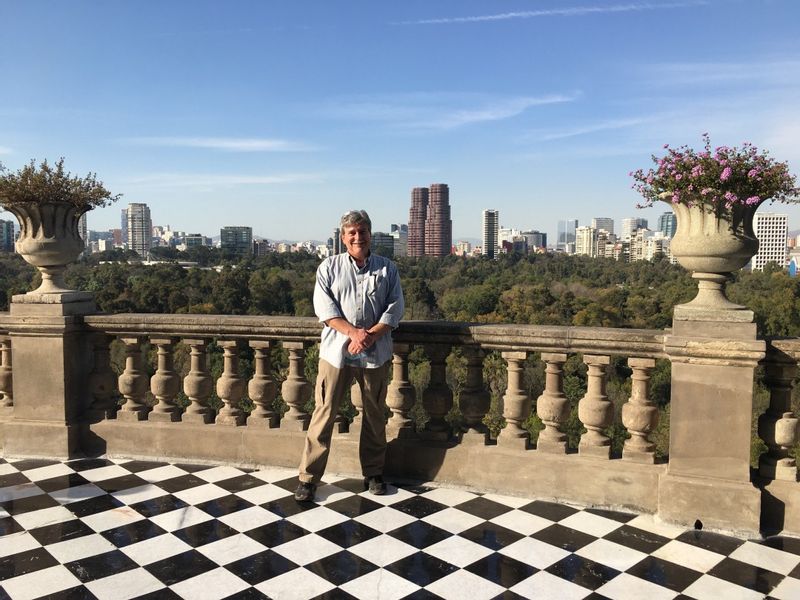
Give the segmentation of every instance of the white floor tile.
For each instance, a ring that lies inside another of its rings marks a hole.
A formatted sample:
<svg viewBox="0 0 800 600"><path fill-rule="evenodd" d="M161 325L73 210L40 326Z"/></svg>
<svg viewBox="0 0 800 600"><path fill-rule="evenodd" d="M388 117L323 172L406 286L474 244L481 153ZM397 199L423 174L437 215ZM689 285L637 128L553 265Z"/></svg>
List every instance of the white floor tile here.
<svg viewBox="0 0 800 600"><path fill-rule="evenodd" d="M591 513L580 511L558 522L562 525L598 537L602 537L622 526L623 523Z"/></svg>
<svg viewBox="0 0 800 600"><path fill-rule="evenodd" d="M244 534L236 534L205 545L198 548L198 551L220 565L225 565L245 557L267 550L267 547Z"/></svg>
<svg viewBox="0 0 800 600"><path fill-rule="evenodd" d="M155 516L150 519L151 521L165 530L171 532L204 522L212 519L213 517L207 513L193 506L189 506Z"/></svg>
<svg viewBox="0 0 800 600"><path fill-rule="evenodd" d="M0 463L0 476L12 473L19 472L12 464L5 462L7 463Z"/></svg>
<svg viewBox="0 0 800 600"><path fill-rule="evenodd" d="M787 575L800 563L800 556L785 552L766 546L747 541L729 555L731 558L774 572Z"/></svg>
<svg viewBox="0 0 800 600"><path fill-rule="evenodd" d="M389 535L384 534L348 548L350 552L365 559L378 566L383 567L416 553L418 549Z"/></svg>
<svg viewBox="0 0 800 600"><path fill-rule="evenodd" d="M166 588L164 584L144 569L140 568L126 571L86 583L86 587L100 600L126 600Z"/></svg>
<svg viewBox="0 0 800 600"><path fill-rule="evenodd" d="M245 500L254 504L263 504L289 496L294 493L274 485L267 484L237 492L237 496Z"/></svg>
<svg viewBox="0 0 800 600"><path fill-rule="evenodd" d="M477 494L471 493L463 490L451 489L439 487L421 494L421 496L436 502L450 506L454 506L473 499L479 497Z"/></svg>
<svg viewBox="0 0 800 600"><path fill-rule="evenodd" d="M327 505L352 495L352 493L337 486L333 483L324 485L318 487L315 496L315 503L322 505Z"/></svg>
<svg viewBox="0 0 800 600"><path fill-rule="evenodd" d="M75 472L73 469L62 463L58 463L56 464L25 471L24 474L29 480L36 482L64 475L68 475Z"/></svg>
<svg viewBox="0 0 800 600"><path fill-rule="evenodd" d="M217 466L204 470L198 471L194 473L198 478L211 483L240 476L244 474L244 472L236 468L228 466Z"/></svg>
<svg viewBox="0 0 800 600"><path fill-rule="evenodd" d="M497 596L505 591L503 587L467 571L458 570L428 585L425 589L440 596L446 600L462 600L467 597L471 600L488 600Z"/></svg>
<svg viewBox="0 0 800 600"><path fill-rule="evenodd" d="M15 533L0 537L0 557L4 557L34 549L42 546L37 540L26 531Z"/></svg>
<svg viewBox="0 0 800 600"><path fill-rule="evenodd" d="M381 570L375 570L359 578L341 585L341 589L357 598L368 598L384 600L398 600L418 590L419 586L389 571Z"/></svg>
<svg viewBox="0 0 800 600"><path fill-rule="evenodd" d="M187 472L173 465L166 465L164 466L138 472L137 476L146 481L154 483L182 476L187 475Z"/></svg>
<svg viewBox="0 0 800 600"><path fill-rule="evenodd" d="M302 568L298 568L282 575L253 586L271 598L278 598L282 600L308 600L336 588L333 584Z"/></svg>
<svg viewBox="0 0 800 600"><path fill-rule="evenodd" d="M446 509L436 512L423 518L422 520L454 534L459 533L477 525L485 522L485 520L454 508L446 508Z"/></svg>
<svg viewBox="0 0 800 600"><path fill-rule="evenodd" d="M218 520L223 523L241 532L247 531L280 520L280 517L274 513L259 506L252 507L221 516Z"/></svg>
<svg viewBox="0 0 800 600"><path fill-rule="evenodd" d="M2 581L3 588L13 600L30 600L80 585L81 581L62 565L58 565Z"/></svg>
<svg viewBox="0 0 800 600"><path fill-rule="evenodd" d="M377 503L388 506L416 496L412 492L399 488L397 488L391 484L387 484L387 493L384 495L375 495L371 494L367 491L362 492L361 495Z"/></svg>
<svg viewBox="0 0 800 600"><path fill-rule="evenodd" d="M683 591L683 594L697 600L762 600L765 596L760 593L711 576L706 574L702 576Z"/></svg>
<svg viewBox="0 0 800 600"><path fill-rule="evenodd" d="M498 552L527 564L531 565L539 569L543 569L561 560L570 554L570 553L562 549L531 538L525 537L499 550Z"/></svg>
<svg viewBox="0 0 800 600"><path fill-rule="evenodd" d="M647 557L647 554L603 539L599 539L579 549L575 554L593 561L599 563L612 567L620 571L625 571Z"/></svg>
<svg viewBox="0 0 800 600"><path fill-rule="evenodd" d="M66 504L104 495L108 492L106 492L92 483L60 490L50 493L51 497L61 504Z"/></svg>
<svg viewBox="0 0 800 600"><path fill-rule="evenodd" d="M510 507L515 508L519 508L530 503L532 499L491 493L483 496L484 498Z"/></svg>
<svg viewBox="0 0 800 600"><path fill-rule="evenodd" d="M666 560L702 573L706 573L726 557L723 555L689 544L676 540L672 540L652 553L652 556Z"/></svg>
<svg viewBox="0 0 800 600"><path fill-rule="evenodd" d="M407 514L389 507L384 507L353 518L355 520L381 532L386 533L393 530L418 520Z"/></svg>
<svg viewBox="0 0 800 600"><path fill-rule="evenodd" d="M171 589L183 598L194 600L219 600L251 586L224 568L218 568L172 585Z"/></svg>
<svg viewBox="0 0 800 600"><path fill-rule="evenodd" d="M301 512L286 518L286 520L299 526L308 531L315 532L348 520L348 518L340 513L334 511L323 506L319 506L313 509Z"/></svg>
<svg viewBox="0 0 800 600"><path fill-rule="evenodd" d="M79 472L81 473L79 474L91 482L103 481L106 480L130 475L130 472L123 467L115 464Z"/></svg>
<svg viewBox="0 0 800 600"><path fill-rule="evenodd" d="M249 474L266 482L271 483L284 480L297 475L297 469L292 470L278 467L265 467Z"/></svg>
<svg viewBox="0 0 800 600"><path fill-rule="evenodd" d="M121 548L121 551L139 565L147 565L182 553L191 550L191 546L186 543L182 540L168 533L132 544Z"/></svg>
<svg viewBox="0 0 800 600"><path fill-rule="evenodd" d="M22 484L0 488L0 502L4 502L23 499L29 497L43 494L41 489L33 483L22 483Z"/></svg>
<svg viewBox="0 0 800 600"><path fill-rule="evenodd" d="M98 532L126 525L144 519L142 515L126 506L122 506L111 510L83 517L82 521L91 528Z"/></svg>
<svg viewBox="0 0 800 600"><path fill-rule="evenodd" d="M553 522L545 518L515 509L500 515L490 520L491 522L521 534L526 535L530 535L543 529L553 524Z"/></svg>
<svg viewBox="0 0 800 600"><path fill-rule="evenodd" d="M287 558L296 564L303 565L311 563L342 550L341 547L313 533L312 533L291 541L274 547L273 551L278 553Z"/></svg>
<svg viewBox="0 0 800 600"><path fill-rule="evenodd" d="M493 553L491 549L461 537L455 536L451 536L431 546L425 548L424 552L461 568L471 564Z"/></svg>
<svg viewBox="0 0 800 600"><path fill-rule="evenodd" d="M18 523L28 531L43 526L76 519L75 515L62 505L53 507L42 509L16 515L14 518Z"/></svg>
<svg viewBox="0 0 800 600"><path fill-rule="evenodd" d="M532 576L509 589L513 592L527 598L534 598L538 600L580 600L591 594L591 590L582 587L553 575L545 571L540 571Z"/></svg>
<svg viewBox="0 0 800 600"><path fill-rule="evenodd" d="M629 526L638 528L667 538L674 539L684 532L686 529L672 524L663 522L652 515L640 515L625 523Z"/></svg>
<svg viewBox="0 0 800 600"><path fill-rule="evenodd" d="M115 546L105 538L99 534L93 534L48 545L46 549L51 554L62 564L69 562L115 550Z"/></svg>
<svg viewBox="0 0 800 600"><path fill-rule="evenodd" d="M640 598L650 600L670 600L676 597L678 593L664 587L625 573L621 574L597 589L596 592L614 600L629 600L633 598Z"/></svg>
<svg viewBox="0 0 800 600"><path fill-rule="evenodd" d="M166 491L154 484L146 484L137 487L119 491L111 494L117 499L127 505L129 505L168 495Z"/></svg>
<svg viewBox="0 0 800 600"><path fill-rule="evenodd" d="M800 580L790 577L786 577L770 594L770 596L778 600L797 600L800 596Z"/></svg>
<svg viewBox="0 0 800 600"><path fill-rule="evenodd" d="M174 496L187 503L193 505L220 498L229 495L229 491L210 483L208 484L195 487L173 493Z"/></svg>

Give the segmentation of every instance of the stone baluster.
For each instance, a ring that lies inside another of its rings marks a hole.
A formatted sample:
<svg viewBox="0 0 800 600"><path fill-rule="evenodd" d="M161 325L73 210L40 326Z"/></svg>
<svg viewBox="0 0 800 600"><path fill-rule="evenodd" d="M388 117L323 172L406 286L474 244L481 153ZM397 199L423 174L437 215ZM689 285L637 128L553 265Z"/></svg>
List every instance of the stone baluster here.
<svg viewBox="0 0 800 600"><path fill-rule="evenodd" d="M347 426L343 421L341 414L337 414L334 423L334 432L340 433L347 432L356 439L360 439L363 420L363 399L360 386L355 380L350 387L350 396L351 402L356 412L351 423Z"/></svg>
<svg viewBox="0 0 800 600"><path fill-rule="evenodd" d="M624 442L623 459L638 462L651 464L655 462L655 444L648 440L648 436L658 425L659 415L657 406L648 399L650 374L655 365L655 360L646 358L628 358L628 366L633 370L631 394L629 401L622 406L622 420L623 424L632 436Z"/></svg>
<svg viewBox="0 0 800 600"><path fill-rule="evenodd" d="M213 422L213 414L209 407L208 403L213 387L213 381L207 365L207 355L208 341L204 339L184 339L183 343L190 347L190 370L184 379L183 384L184 392L191 403L186 409L182 417L183 423L206 424Z"/></svg>
<svg viewBox="0 0 800 600"><path fill-rule="evenodd" d="M0 337L0 407L13 407L13 387L12 364L11 339L8 335Z"/></svg>
<svg viewBox="0 0 800 600"><path fill-rule="evenodd" d="M523 363L527 357L527 353L523 351L506 351L501 353L502 358L507 362L507 389L503 397L504 405L503 416L506 421L506 425L500 433L497 440L498 445L514 448L525 449L529 447L530 439L528 431L523 428L522 424L530 414L531 406L530 397L523 388L522 381Z"/></svg>
<svg viewBox="0 0 800 600"><path fill-rule="evenodd" d="M312 389L310 382L305 378L305 358L307 343L300 341L288 341L283 343L283 347L289 351L289 370L286 380L282 383L281 392L283 398L289 409L284 415L280 425L281 429L293 431L302 431L307 429L310 418L309 414L304 411L304 406L311 397Z"/></svg>
<svg viewBox="0 0 800 600"><path fill-rule="evenodd" d="M483 375L483 361L485 353L478 345L465 345L462 350L467 362L466 381L459 398L459 407L464 418L466 430L461 434L461 442L468 444L485 444L488 439L489 432L483 420L490 406L490 395L484 384Z"/></svg>
<svg viewBox="0 0 800 600"><path fill-rule="evenodd" d="M110 351L111 336L101 333L92 336L91 340L94 360L92 370L89 376L88 385L93 401L87 413L89 420L95 422L105 419L110 419L116 416L117 406L115 400L117 377L111 368Z"/></svg>
<svg viewBox="0 0 800 600"><path fill-rule="evenodd" d="M125 352L125 368L118 378L118 388L125 400L117 415L117 419L123 421L139 421L146 420L150 407L145 404L145 395L148 389L148 377L145 369L141 345L145 339L140 337L121 337L120 341L124 344Z"/></svg>
<svg viewBox="0 0 800 600"><path fill-rule="evenodd" d="M409 413L416 400L416 390L409 380L409 365L408 358L411 348L409 344L394 343L392 365L393 375L392 380L388 387L386 403L392 414L388 420L386 429L388 439L401 439L415 437L414 425Z"/></svg>
<svg viewBox="0 0 800 600"><path fill-rule="evenodd" d="M171 337L151 338L151 343L157 347L157 369L150 381L150 389L157 402L149 416L149 420L163 422L176 422L181 420L181 409L175 404L175 399L180 389L180 377L174 368L174 349L178 339Z"/></svg>
<svg viewBox="0 0 800 600"><path fill-rule="evenodd" d="M255 372L248 384L248 395L254 404L254 408L247 419L247 426L276 428L278 421L278 416L272 407L277 393L277 386L271 375L271 341L250 341L249 346L254 349L254 362Z"/></svg>
<svg viewBox="0 0 800 600"><path fill-rule="evenodd" d="M606 394L606 372L611 358L607 356L585 355L584 362L588 367L587 392L579 402L578 412L579 418L587 430L580 438L579 451L581 455L604 458L610 458L610 439L601 431L612 424L614 409Z"/></svg>
<svg viewBox="0 0 800 600"><path fill-rule="evenodd" d="M240 344L238 340L226 340L217 342L224 352L223 360L224 364L223 371L216 385L216 391L223 404L214 422L218 425L229 426L238 426L244 424L245 416L240 407L240 402L245 392L246 382L239 372L239 352Z"/></svg>
<svg viewBox="0 0 800 600"><path fill-rule="evenodd" d="M770 391L770 403L768 409L758 419L758 433L767 446L768 451L759 457L759 474L770 479L797 481L797 469L796 460L789 455L789 451L798 441L798 420L794 415L791 408L792 383L797 375L796 361L785 354L771 355L765 366L765 374L764 381Z"/></svg>
<svg viewBox="0 0 800 600"><path fill-rule="evenodd" d="M446 379L446 359L450 352L450 346L441 344L425 344L425 351L430 361L430 379L429 384L423 393L423 405L429 417L423 433L424 438L438 440L449 440L452 434L451 429L445 418L453 406L453 396Z"/></svg>
<svg viewBox="0 0 800 600"><path fill-rule="evenodd" d="M542 353L541 358L546 363L545 374L545 389L537 400L536 407L537 414L546 427L539 433L537 444L537 451L555 454L564 454L567 450L567 437L563 430L570 413L570 404L563 391L563 366L567 359L567 353Z"/></svg>

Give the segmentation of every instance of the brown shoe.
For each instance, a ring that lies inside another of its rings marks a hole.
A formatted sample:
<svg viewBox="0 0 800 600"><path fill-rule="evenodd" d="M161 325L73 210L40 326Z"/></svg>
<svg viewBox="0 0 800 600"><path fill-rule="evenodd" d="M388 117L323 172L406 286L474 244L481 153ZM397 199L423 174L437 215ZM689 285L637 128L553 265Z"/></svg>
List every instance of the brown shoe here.
<svg viewBox="0 0 800 600"><path fill-rule="evenodd" d="M297 502L309 502L313 501L316 489L316 485L312 483L308 482L303 482L301 481L298 486L294 494L294 497Z"/></svg>
<svg viewBox="0 0 800 600"><path fill-rule="evenodd" d="M371 494L376 495L382 495L386 494L387 488L385 483L381 475L374 476L365 477L364 481L364 485L365 489L368 489Z"/></svg>

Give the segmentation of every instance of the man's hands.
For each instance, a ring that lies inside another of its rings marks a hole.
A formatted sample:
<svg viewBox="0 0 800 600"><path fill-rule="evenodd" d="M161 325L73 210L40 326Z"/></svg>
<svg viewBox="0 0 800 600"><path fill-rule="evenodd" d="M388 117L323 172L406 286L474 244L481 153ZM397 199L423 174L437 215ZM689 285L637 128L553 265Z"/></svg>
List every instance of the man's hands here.
<svg viewBox="0 0 800 600"><path fill-rule="evenodd" d="M379 323L368 329L358 328L353 326L343 318L338 317L330 319L326 323L328 326L345 335L351 340L348 346L348 352L353 355L361 353L370 347L381 337L392 328L388 325L383 323Z"/></svg>
<svg viewBox="0 0 800 600"><path fill-rule="evenodd" d="M348 352L353 355L359 354L374 344L375 338L370 332L365 329L361 329L353 327L351 332L347 335L351 340L348 346Z"/></svg>

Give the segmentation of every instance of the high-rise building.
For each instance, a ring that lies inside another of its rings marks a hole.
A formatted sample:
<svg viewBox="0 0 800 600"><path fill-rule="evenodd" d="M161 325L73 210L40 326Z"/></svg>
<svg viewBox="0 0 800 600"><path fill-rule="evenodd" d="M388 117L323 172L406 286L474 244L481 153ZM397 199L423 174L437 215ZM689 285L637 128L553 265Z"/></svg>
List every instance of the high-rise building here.
<svg viewBox="0 0 800 600"><path fill-rule="evenodd" d="M576 228L575 241L575 254L593 257L597 257L597 229L590 226L582 226Z"/></svg>
<svg viewBox="0 0 800 600"><path fill-rule="evenodd" d="M568 219L566 220L559 220L558 223L556 250L568 253L574 252L575 234L578 224L578 219Z"/></svg>
<svg viewBox="0 0 800 600"><path fill-rule="evenodd" d="M225 226L220 229L220 246L222 250L229 250L241 256L248 256L253 254L253 244L252 227L246 226Z"/></svg>
<svg viewBox="0 0 800 600"><path fill-rule="evenodd" d="M379 255L393 257L394 249L394 238L390 233L380 232L372 232L371 237L371 249L375 251Z"/></svg>
<svg viewBox="0 0 800 600"><path fill-rule="evenodd" d="M429 198L429 192L428 188L422 187L412 188L411 199L411 205L409 213L408 231L407 254L410 257L420 257L425 255L425 224L427 217Z"/></svg>
<svg viewBox="0 0 800 600"><path fill-rule="evenodd" d="M629 241L634 236L637 230L649 228L647 219L630 217L622 219L622 240Z"/></svg>
<svg viewBox="0 0 800 600"><path fill-rule="evenodd" d="M759 243L759 250L752 260L752 270L762 270L766 264L774 262L781 268L786 268L787 259L788 215L773 213L756 213L753 224L754 231Z"/></svg>
<svg viewBox="0 0 800 600"><path fill-rule="evenodd" d="M121 209L121 240L120 245L128 243L128 209Z"/></svg>
<svg viewBox="0 0 800 600"><path fill-rule="evenodd" d="M534 251L534 250L547 247L547 234L534 230L522 231L522 235L526 237L529 251Z"/></svg>
<svg viewBox="0 0 800 600"><path fill-rule="evenodd" d="M430 185L429 192L427 216L425 222L425 255L439 257L451 255L452 249L452 224L449 200L449 188L446 184L436 183Z"/></svg>
<svg viewBox="0 0 800 600"><path fill-rule="evenodd" d="M614 219L607 217L596 217L592 219L591 227L592 227L598 231L600 230L604 230L610 234L614 234Z"/></svg>
<svg viewBox="0 0 800 600"><path fill-rule="evenodd" d="M497 257L498 247L499 215L499 211L494 209L485 209L482 214L482 230L483 234L482 243L482 249L483 255L493 259Z"/></svg>
<svg viewBox="0 0 800 600"><path fill-rule="evenodd" d="M342 253L343 249L343 243L341 237L341 232L338 227L333 229L333 233L331 251L332 254L338 254Z"/></svg>
<svg viewBox="0 0 800 600"><path fill-rule="evenodd" d="M0 252L14 252L15 232L14 221L10 220L4 220L0 219Z"/></svg>
<svg viewBox="0 0 800 600"><path fill-rule="evenodd" d="M88 232L87 213L85 211L80 217L78 221L78 232L85 245L88 247L88 243L89 239Z"/></svg>
<svg viewBox="0 0 800 600"><path fill-rule="evenodd" d="M149 207L143 203L131 203L125 212L126 216L127 240L128 248L134 251L142 258L147 258L152 244L152 222Z"/></svg>
<svg viewBox="0 0 800 600"><path fill-rule="evenodd" d="M657 230L663 233L666 238L673 238L677 230L677 222L676 215L670 211L661 214L658 219L657 226Z"/></svg>
<svg viewBox="0 0 800 600"><path fill-rule="evenodd" d="M390 233L394 240L394 257L408 256L408 225L404 224L391 224L390 229Z"/></svg>

